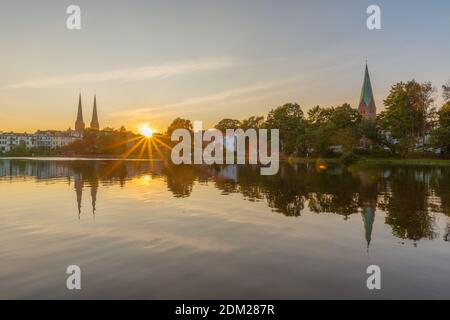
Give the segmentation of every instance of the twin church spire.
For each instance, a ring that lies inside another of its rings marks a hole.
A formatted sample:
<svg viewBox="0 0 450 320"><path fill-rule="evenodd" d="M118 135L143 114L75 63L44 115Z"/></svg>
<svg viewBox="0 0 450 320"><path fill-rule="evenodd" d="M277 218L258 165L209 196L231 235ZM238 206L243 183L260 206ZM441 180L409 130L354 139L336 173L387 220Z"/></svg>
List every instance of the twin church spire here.
<svg viewBox="0 0 450 320"><path fill-rule="evenodd" d="M85 128L85 124L83 119L83 115L81 98L81 94L80 92L79 98L77 115L77 119L75 123L75 130L78 131L83 131ZM94 95L94 104L93 108L92 119L90 125L90 129L97 130L101 129L100 128L98 118L97 110L96 95Z"/></svg>

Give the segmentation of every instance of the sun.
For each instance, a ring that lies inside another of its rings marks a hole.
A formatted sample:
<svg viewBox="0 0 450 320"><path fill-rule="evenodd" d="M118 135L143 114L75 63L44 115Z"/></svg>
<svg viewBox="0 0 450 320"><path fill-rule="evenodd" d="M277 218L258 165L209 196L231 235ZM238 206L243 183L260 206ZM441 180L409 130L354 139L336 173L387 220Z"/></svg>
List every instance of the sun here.
<svg viewBox="0 0 450 320"><path fill-rule="evenodd" d="M147 138L151 138L154 132L154 129L150 127L148 123L145 123L140 126L138 130L141 135Z"/></svg>

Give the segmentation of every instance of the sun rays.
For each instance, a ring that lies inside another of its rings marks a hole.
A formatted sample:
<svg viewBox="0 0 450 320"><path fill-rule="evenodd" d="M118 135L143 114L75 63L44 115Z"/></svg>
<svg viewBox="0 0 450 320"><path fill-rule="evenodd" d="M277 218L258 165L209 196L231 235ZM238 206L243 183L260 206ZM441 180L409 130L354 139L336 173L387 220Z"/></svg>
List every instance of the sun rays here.
<svg viewBox="0 0 450 320"><path fill-rule="evenodd" d="M132 159L133 160L149 161L152 167L155 160L161 160L166 162L168 157L167 154L173 148L162 140L165 139L155 134L155 130L151 128L147 123L138 128L139 136L134 136L125 140L107 147L109 149L125 146L125 151L119 155L117 161L112 161L110 165L106 169L102 176L107 176L116 170L124 161Z"/></svg>

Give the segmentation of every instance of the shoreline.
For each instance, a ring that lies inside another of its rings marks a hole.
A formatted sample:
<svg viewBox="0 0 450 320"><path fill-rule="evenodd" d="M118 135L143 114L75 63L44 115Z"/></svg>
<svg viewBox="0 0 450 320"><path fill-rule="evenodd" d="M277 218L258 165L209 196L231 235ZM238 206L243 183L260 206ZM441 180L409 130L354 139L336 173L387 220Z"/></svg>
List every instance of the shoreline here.
<svg viewBox="0 0 450 320"><path fill-rule="evenodd" d="M438 159L416 158L418 159L410 158L405 159L399 158L374 158L368 157L366 158L362 158L358 160L353 164L358 165L402 165L406 166L410 165L415 166L439 166L441 167L450 166L450 159ZM337 164L341 163L340 158L298 158L292 157L288 160L294 163L309 163L316 162L328 164Z"/></svg>
<svg viewBox="0 0 450 320"><path fill-rule="evenodd" d="M0 156L0 160L21 160L52 161L91 161L95 160L100 161L164 161L164 159L158 158L128 158L106 157L98 157L80 156L78 157L74 156L70 157L66 156L34 156L36 157L30 156L14 156L8 157Z"/></svg>
<svg viewBox="0 0 450 320"><path fill-rule="evenodd" d="M362 158L353 163L356 165L397 165L428 166L438 166L443 167L450 166L450 159L433 159L419 158L415 159L411 158L410 159L392 158L374 158L368 157L366 158ZM158 158L125 158L101 156L8 156L0 156L1 160L50 160L85 161L93 160L110 161L164 161L164 159ZM336 164L340 164L341 160L338 158L325 158L317 157L313 158L297 157L290 157L286 158L282 157L279 162L302 163L315 163Z"/></svg>

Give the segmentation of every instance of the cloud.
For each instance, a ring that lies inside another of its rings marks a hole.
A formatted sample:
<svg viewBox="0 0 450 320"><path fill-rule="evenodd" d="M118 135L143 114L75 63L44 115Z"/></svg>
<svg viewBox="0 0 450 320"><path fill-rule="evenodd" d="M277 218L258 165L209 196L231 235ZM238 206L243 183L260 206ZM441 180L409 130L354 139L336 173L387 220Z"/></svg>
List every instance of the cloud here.
<svg viewBox="0 0 450 320"><path fill-rule="evenodd" d="M277 82L272 82L258 83L248 86L229 89L223 91L205 95L192 97L187 98L178 102L162 106L143 108L138 108L120 112L112 113L108 116L112 118L121 117L128 117L139 118L151 114L158 113L158 116L164 116L173 114L179 111L190 112L196 112L205 108L186 109L185 107L194 105L198 106L207 104L207 103L224 101L230 99L240 97L244 97L250 94L255 94L258 92L264 92L266 97L267 91L288 83L293 82L297 78L290 78L292 79L281 80Z"/></svg>
<svg viewBox="0 0 450 320"><path fill-rule="evenodd" d="M73 84L112 81L134 81L175 76L178 75L196 72L214 70L228 67L234 65L233 61L227 58L211 60L194 61L163 65L145 66L136 68L121 69L103 72L85 73L70 75L54 76L8 85L2 89L42 88L67 84Z"/></svg>

